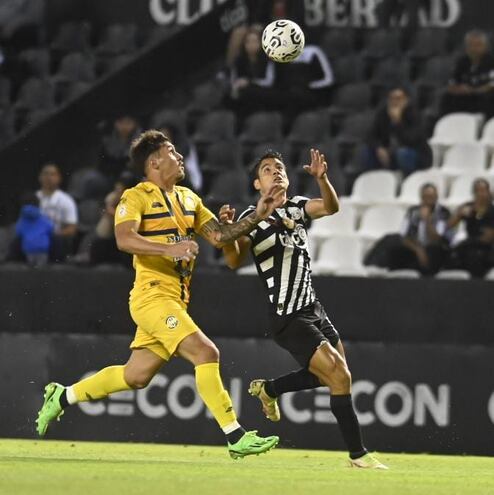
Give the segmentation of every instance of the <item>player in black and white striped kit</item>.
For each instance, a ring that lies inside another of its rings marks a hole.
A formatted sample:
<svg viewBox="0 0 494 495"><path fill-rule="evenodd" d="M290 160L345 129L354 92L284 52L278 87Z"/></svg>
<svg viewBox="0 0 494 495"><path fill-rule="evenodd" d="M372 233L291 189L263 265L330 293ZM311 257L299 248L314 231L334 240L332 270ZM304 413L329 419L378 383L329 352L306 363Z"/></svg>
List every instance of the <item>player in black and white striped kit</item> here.
<svg viewBox="0 0 494 495"><path fill-rule="evenodd" d="M360 428L351 397L351 375L346 362L344 349L337 332L317 298L311 281L311 262L308 248L307 221L336 213L339 208L337 195L328 178L325 157L317 150L311 150L311 164L303 167L319 184L321 198L313 199L299 196L289 197L285 194L280 200L271 216L257 225L256 229L223 249L225 259L229 267L234 269L240 266L250 251L254 258L258 274L266 289L269 302L271 332L274 340L297 360L302 369L271 380L258 379L251 382L249 392L261 400L264 414L272 421L280 421L280 414L277 399L283 393L314 388L324 385L329 387L331 395L331 408L349 451L351 465L356 467L388 469L369 453L363 444ZM287 191L289 182L282 157L279 153L269 151L256 162L253 169L254 186L261 194L275 185L281 185ZM235 211L225 204L220 211L220 221L232 222ZM254 210L256 206L251 206L238 217L243 218Z"/></svg>

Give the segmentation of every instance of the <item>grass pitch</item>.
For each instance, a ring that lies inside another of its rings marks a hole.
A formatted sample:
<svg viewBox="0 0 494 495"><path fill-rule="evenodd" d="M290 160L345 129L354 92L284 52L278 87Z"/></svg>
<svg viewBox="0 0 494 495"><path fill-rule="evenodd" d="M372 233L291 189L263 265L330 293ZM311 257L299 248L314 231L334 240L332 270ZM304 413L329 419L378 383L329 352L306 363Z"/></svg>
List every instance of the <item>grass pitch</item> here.
<svg viewBox="0 0 494 495"><path fill-rule="evenodd" d="M391 454L381 454L378 458L391 467L390 471L370 471L346 467L346 454L337 452L277 449L265 455L251 457L236 461L230 459L225 448L215 447L140 444L10 440L0 440L0 495L7 495L101 495L125 494L162 495L273 495L337 494L366 495L487 495L494 494L494 458Z"/></svg>

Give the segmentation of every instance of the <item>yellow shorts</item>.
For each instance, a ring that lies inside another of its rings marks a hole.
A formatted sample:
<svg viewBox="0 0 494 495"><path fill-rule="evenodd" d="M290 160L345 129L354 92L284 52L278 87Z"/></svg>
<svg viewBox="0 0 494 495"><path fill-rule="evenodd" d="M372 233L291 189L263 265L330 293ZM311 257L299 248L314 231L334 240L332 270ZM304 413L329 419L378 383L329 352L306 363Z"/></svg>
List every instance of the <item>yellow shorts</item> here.
<svg viewBox="0 0 494 495"><path fill-rule="evenodd" d="M136 334L130 345L131 349L147 348L165 360L169 360L182 340L189 335L199 331L199 327L195 323L187 312L187 308L185 304L178 301L167 299L157 292L150 297L135 299L130 301L130 313L137 326Z"/></svg>

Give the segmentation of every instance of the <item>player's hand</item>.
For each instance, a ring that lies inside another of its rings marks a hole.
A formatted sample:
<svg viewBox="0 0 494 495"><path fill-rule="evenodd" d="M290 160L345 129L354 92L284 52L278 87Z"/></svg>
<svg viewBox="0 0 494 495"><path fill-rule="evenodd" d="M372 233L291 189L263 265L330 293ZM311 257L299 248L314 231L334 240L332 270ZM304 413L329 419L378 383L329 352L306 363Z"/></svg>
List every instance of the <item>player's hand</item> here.
<svg viewBox="0 0 494 495"><path fill-rule="evenodd" d="M317 179L322 179L326 173L327 175L328 166L324 154L321 154L319 150L315 149L311 149L310 152L311 157L311 161L310 165L304 165L304 170Z"/></svg>
<svg viewBox="0 0 494 495"><path fill-rule="evenodd" d="M199 248L198 244L194 241L182 241L175 244L166 246L167 250L166 255L178 259L183 260L187 262L194 260L199 252Z"/></svg>
<svg viewBox="0 0 494 495"><path fill-rule="evenodd" d="M463 205L465 206L460 207L458 211L458 216L461 218L465 218L463 219L470 217L472 214L472 210L473 210L472 206L468 205Z"/></svg>
<svg viewBox="0 0 494 495"><path fill-rule="evenodd" d="M262 195L258 201L256 208L256 215L257 219L262 220L268 218L273 212L277 208L281 206L286 195L286 188L279 184L274 184L269 190L266 194Z"/></svg>
<svg viewBox="0 0 494 495"><path fill-rule="evenodd" d="M219 213L219 217L220 223L225 224L232 224L235 216L235 208L231 208L229 204L226 204L221 206Z"/></svg>

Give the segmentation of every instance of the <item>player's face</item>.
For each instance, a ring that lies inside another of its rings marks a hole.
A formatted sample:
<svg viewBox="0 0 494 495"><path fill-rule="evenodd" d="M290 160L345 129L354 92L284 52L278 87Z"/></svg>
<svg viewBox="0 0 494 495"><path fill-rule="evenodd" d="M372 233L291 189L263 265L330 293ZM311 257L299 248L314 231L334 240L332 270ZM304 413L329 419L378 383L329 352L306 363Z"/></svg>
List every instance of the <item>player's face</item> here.
<svg viewBox="0 0 494 495"><path fill-rule="evenodd" d="M177 152L174 146L171 142L166 142L160 149L158 153L157 160L160 178L163 182L167 182L171 181L178 182L184 179L185 175L185 170L183 156Z"/></svg>
<svg viewBox="0 0 494 495"><path fill-rule="evenodd" d="M281 185L285 190L288 189L289 183L285 166L282 161L276 158L266 158L261 163L258 170L258 177L254 184L255 188L262 193L266 193L274 185Z"/></svg>
<svg viewBox="0 0 494 495"><path fill-rule="evenodd" d="M59 172L57 167L52 165L46 165L41 171L39 177L39 181L42 189L54 190L58 189L61 183L61 176Z"/></svg>

